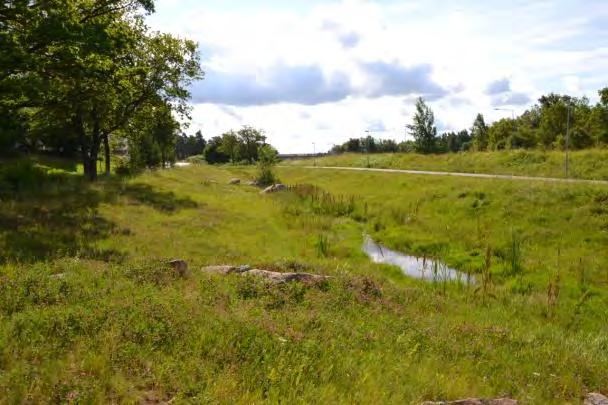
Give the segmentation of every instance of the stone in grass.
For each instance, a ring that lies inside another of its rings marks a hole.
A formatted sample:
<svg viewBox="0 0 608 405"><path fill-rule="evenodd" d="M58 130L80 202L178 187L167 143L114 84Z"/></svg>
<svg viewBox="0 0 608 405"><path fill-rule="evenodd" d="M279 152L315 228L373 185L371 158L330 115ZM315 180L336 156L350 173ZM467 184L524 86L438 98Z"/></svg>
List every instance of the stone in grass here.
<svg viewBox="0 0 608 405"><path fill-rule="evenodd" d="M281 191L283 191L287 189L287 186L279 183L280 184L275 184L268 187L264 189L261 193L266 194Z"/></svg>
<svg viewBox="0 0 608 405"><path fill-rule="evenodd" d="M257 269L253 269L242 273L243 275L250 276L260 277L277 284L283 283L296 282L315 282L327 280L330 277L306 273L283 273Z"/></svg>
<svg viewBox="0 0 608 405"><path fill-rule="evenodd" d="M441 401L437 402L429 401L422 403L422 405L517 405L518 401L512 399L506 398L492 399L488 399L471 398L467 399L464 399L452 401Z"/></svg>
<svg viewBox="0 0 608 405"><path fill-rule="evenodd" d="M252 180L247 182L247 185L251 186L256 187L260 185L258 181L256 180Z"/></svg>
<svg viewBox="0 0 608 405"><path fill-rule="evenodd" d="M187 275L188 271L188 266L187 261L179 259L175 259L177 260L172 260L168 262L169 266L181 277L185 277Z"/></svg>
<svg viewBox="0 0 608 405"><path fill-rule="evenodd" d="M231 185L237 185L241 183L241 180L237 178L234 178L229 181L230 186Z"/></svg>
<svg viewBox="0 0 608 405"><path fill-rule="evenodd" d="M247 265L242 266L222 265L216 266L206 266L201 269L203 272L224 275L233 274L238 274L262 278L277 284L292 282L316 282L328 279L330 277L306 273L285 273L256 269L251 269L251 267Z"/></svg>
<svg viewBox="0 0 608 405"><path fill-rule="evenodd" d="M598 393L588 393L586 397L584 403L584 405L608 405L608 397Z"/></svg>

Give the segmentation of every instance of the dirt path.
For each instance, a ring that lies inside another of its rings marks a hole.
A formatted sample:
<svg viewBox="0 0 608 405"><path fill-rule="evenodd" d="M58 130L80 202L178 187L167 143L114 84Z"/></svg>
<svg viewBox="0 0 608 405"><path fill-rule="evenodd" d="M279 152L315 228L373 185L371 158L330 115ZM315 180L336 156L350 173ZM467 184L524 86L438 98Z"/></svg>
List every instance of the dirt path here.
<svg viewBox="0 0 608 405"><path fill-rule="evenodd" d="M283 167L300 167L309 169L330 170L340 170L359 171L372 172L395 173L422 175L447 176L464 177L492 179L519 180L528 181L541 181L559 183L590 184L601 185L608 185L608 180L571 179L546 177L520 176L493 174L470 173L454 172L428 171L397 169L364 168L358 167L338 167L316 166L280 166Z"/></svg>

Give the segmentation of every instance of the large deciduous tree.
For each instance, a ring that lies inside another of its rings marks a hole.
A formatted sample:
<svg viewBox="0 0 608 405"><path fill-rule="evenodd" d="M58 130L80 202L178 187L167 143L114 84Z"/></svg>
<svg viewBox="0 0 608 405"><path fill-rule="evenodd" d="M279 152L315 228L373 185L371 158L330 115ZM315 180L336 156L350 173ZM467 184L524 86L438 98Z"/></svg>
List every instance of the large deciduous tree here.
<svg viewBox="0 0 608 405"><path fill-rule="evenodd" d="M33 117L42 118L62 131L51 131L49 127L45 132L61 138L76 140L86 176L93 181L97 176L97 161L101 148L105 150L106 172L110 170L110 136L117 131L125 129L137 114L152 112L158 117L158 110L164 108L179 114L187 114L188 84L201 76L196 46L192 41L178 39L166 34L150 32L143 22L143 14L153 11L153 0L73 0L19 1L3 2L0 11L0 41L8 45L0 58L0 66L5 68L0 76L0 89L7 91L0 101L0 108L16 113L25 108L34 109Z"/></svg>

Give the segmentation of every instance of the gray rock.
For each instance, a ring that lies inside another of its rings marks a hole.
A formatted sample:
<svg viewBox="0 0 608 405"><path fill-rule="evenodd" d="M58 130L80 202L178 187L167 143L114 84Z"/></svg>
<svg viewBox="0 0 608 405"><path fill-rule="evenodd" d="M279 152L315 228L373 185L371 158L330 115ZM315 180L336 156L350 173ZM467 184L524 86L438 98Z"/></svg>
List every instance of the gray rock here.
<svg viewBox="0 0 608 405"><path fill-rule="evenodd" d="M237 268L236 266L226 265L220 265L216 266L208 266L204 267L201 269L203 272L217 274L225 275L229 274L234 273Z"/></svg>
<svg viewBox="0 0 608 405"><path fill-rule="evenodd" d="M255 187L259 186L259 185L258 181L254 180L250 181L249 182L248 180L247 185Z"/></svg>
<svg viewBox="0 0 608 405"><path fill-rule="evenodd" d="M519 401L507 398L492 399L488 399L471 398L467 399L464 399L452 401L442 401L436 402L428 401L421 404L423 405L517 405Z"/></svg>
<svg viewBox="0 0 608 405"><path fill-rule="evenodd" d="M280 184L275 184L264 189L261 193L266 194L281 191L283 191L287 189L287 186L279 183Z"/></svg>
<svg viewBox="0 0 608 405"><path fill-rule="evenodd" d="M234 272L237 273L243 273L251 270L251 266L247 265L243 265L235 267Z"/></svg>
<svg viewBox="0 0 608 405"><path fill-rule="evenodd" d="M188 265L186 261L181 259L177 259L168 262L169 266L181 277L185 277L187 275L188 271Z"/></svg>
<svg viewBox="0 0 608 405"><path fill-rule="evenodd" d="M608 405L608 397L598 393L588 393L584 401L584 405Z"/></svg>
<svg viewBox="0 0 608 405"><path fill-rule="evenodd" d="M285 273L256 269L252 269L241 274L248 276L254 276L258 277L263 278L277 284L281 283L296 282L313 282L322 281L330 278L326 276L317 275L306 273Z"/></svg>
<svg viewBox="0 0 608 405"><path fill-rule="evenodd" d="M237 185L241 183L241 180L237 178L234 178L229 181L230 186L231 185Z"/></svg>

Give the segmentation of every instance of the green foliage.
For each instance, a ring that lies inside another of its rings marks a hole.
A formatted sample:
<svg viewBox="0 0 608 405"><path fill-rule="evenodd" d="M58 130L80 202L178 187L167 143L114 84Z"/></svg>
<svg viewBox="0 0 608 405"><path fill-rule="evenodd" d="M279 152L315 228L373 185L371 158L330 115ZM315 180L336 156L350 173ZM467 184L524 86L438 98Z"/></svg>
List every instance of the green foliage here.
<svg viewBox="0 0 608 405"><path fill-rule="evenodd" d="M208 142L204 150L203 155L207 163L212 164L217 164L226 163L230 160L230 156L223 152L222 143L222 137L212 137Z"/></svg>
<svg viewBox="0 0 608 405"><path fill-rule="evenodd" d="M485 122L484 118L482 114L478 114L475 120L471 129L471 136L473 140L474 149L478 151L485 150L488 146L489 138L488 132L488 128Z"/></svg>
<svg viewBox="0 0 608 405"><path fill-rule="evenodd" d="M426 104L423 98L418 98L416 105L416 111L414 115L412 124L407 125L408 130L413 137L415 142L417 152L422 153L431 153L435 151L437 133L437 129L434 125L434 115L431 109Z"/></svg>
<svg viewBox="0 0 608 405"><path fill-rule="evenodd" d="M153 12L153 1L109 0L99 4L86 0L69 0L65 1L2 3L0 15L0 35L7 43L0 57L0 95L0 109L13 119L28 113L25 129L20 131L20 140L8 142L31 148L41 146L62 153L80 153L86 176L93 181L97 176L97 160L102 147L105 153L106 173L110 171L110 137L133 126L133 118L148 111L150 120L156 119L155 108L170 108L178 114L185 115L188 111L186 100L189 94L187 89L192 80L201 77L196 46L192 41L178 39L165 34L152 32L143 23L143 13ZM161 157L167 154L166 136L162 136L159 145ZM149 136L160 138L158 133Z"/></svg>
<svg viewBox="0 0 608 405"><path fill-rule="evenodd" d="M264 145L259 148L258 154L257 175L256 180L260 186L266 186L280 182L279 181L273 170L278 161L278 152L271 145Z"/></svg>
<svg viewBox="0 0 608 405"><path fill-rule="evenodd" d="M200 130L195 133L195 136L188 136L187 134L183 133L177 137L175 148L175 153L176 159L180 160L184 160L192 156L202 155L203 152L206 146L206 141L203 137Z"/></svg>
<svg viewBox="0 0 608 405"><path fill-rule="evenodd" d="M251 127L246 126L237 131L230 131L223 134L219 137L214 137L210 140L205 149L204 154L207 162L211 164L218 164L230 162L234 164L243 162L247 164L253 164L259 160L259 152L266 144L266 137L262 131Z"/></svg>

